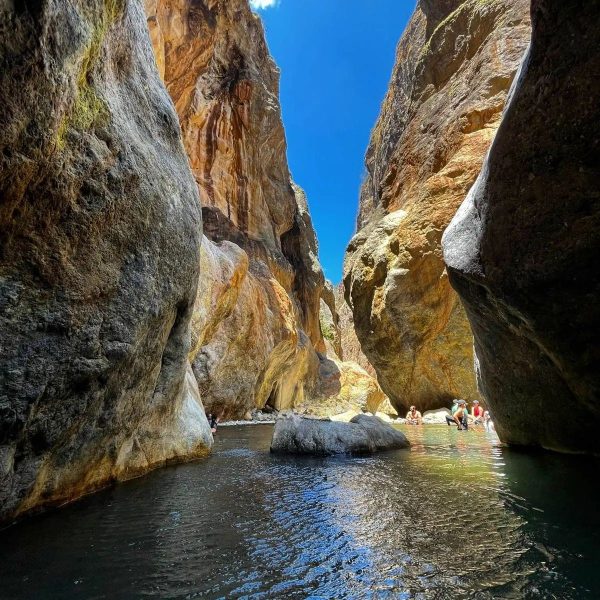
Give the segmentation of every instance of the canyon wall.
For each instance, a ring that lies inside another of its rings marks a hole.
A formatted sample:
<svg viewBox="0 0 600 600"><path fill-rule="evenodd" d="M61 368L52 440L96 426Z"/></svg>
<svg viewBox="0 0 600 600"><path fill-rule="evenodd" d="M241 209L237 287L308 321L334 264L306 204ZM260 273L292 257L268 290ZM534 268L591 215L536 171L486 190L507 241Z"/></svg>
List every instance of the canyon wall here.
<svg viewBox="0 0 600 600"><path fill-rule="evenodd" d="M464 311L448 280L441 252L441 236L475 180L500 121L507 94L530 37L529 1L525 0L420 0L399 44L392 79L366 155L367 174L361 193L357 233L348 246L344 269L345 292L364 353L376 369L381 386L397 409L414 403L422 410L439 407L458 397L478 398L473 366L472 334Z"/></svg>
<svg viewBox="0 0 600 600"><path fill-rule="evenodd" d="M279 409L290 408L304 399L305 388L317 378L318 358L314 349L324 349L319 324L320 295L325 281L317 257L317 245L303 191L292 184L286 158L286 145L278 97L279 73L268 52L260 19L250 11L246 0L202 2L159 0L146 3L149 25L160 70L179 114L185 145L200 193L205 224L201 264L208 274L199 287L193 323L192 363L206 407L224 418L238 418L266 405Z"/></svg>
<svg viewBox="0 0 600 600"><path fill-rule="evenodd" d="M596 74L600 73L600 1L579 3L554 0L536 0L532 6L533 32L532 43L517 80L499 130L479 178L446 232L443 245L451 281L462 298L473 329L480 387L493 412L501 439L516 445L533 445L561 451L599 453L600 399L600 271L597 263L600 252L600 83Z"/></svg>
<svg viewBox="0 0 600 600"><path fill-rule="evenodd" d="M199 274L201 225L198 193L182 143L176 112L156 70L141 3L123 0L73 0L66 2L3 3L0 9L0 450L0 521L37 507L65 502L117 479L126 479L169 461L203 456L213 441L189 364L190 326Z"/></svg>
<svg viewBox="0 0 600 600"><path fill-rule="evenodd" d="M204 235L201 260L204 276L200 284L193 318L192 363L205 406L225 418L242 418L256 408L272 407L279 410L302 406L308 410L323 397L319 373L327 352L320 325L321 301L329 296L319 261L317 243L303 191L292 183L286 157L286 144L279 102L279 72L269 54L260 19L250 11L247 0L179 0L147 0L146 11L158 65L179 114L185 146L200 193L204 219Z"/></svg>

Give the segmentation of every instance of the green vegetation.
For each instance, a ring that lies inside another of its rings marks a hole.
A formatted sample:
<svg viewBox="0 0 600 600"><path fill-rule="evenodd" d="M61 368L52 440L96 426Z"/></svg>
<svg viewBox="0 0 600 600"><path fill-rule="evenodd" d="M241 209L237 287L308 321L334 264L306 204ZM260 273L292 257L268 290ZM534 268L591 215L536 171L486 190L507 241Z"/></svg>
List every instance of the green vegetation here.
<svg viewBox="0 0 600 600"><path fill-rule="evenodd" d="M81 69L77 78L77 95L72 108L61 124L57 135L59 147L64 147L66 133L69 127L73 127L79 130L87 130L96 125L108 122L110 115L109 109L105 101L98 95L92 82L92 72L100 56L105 37L109 29L123 13L125 5L125 0L104 0L101 17L98 24L92 33L91 39L83 55L81 62ZM89 19L95 21L93 14Z"/></svg>
<svg viewBox="0 0 600 600"><path fill-rule="evenodd" d="M335 338L335 331L334 327L330 324L326 323L321 320L320 322L320 326L323 337L330 342L334 342Z"/></svg>

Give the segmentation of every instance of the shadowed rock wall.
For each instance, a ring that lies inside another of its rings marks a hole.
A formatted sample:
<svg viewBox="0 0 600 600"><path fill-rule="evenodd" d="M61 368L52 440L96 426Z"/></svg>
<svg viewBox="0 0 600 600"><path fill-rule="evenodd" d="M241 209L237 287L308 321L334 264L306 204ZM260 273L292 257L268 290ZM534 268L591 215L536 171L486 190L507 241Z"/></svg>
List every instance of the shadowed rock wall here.
<svg viewBox="0 0 600 600"><path fill-rule="evenodd" d="M357 233L347 249L344 272L345 295L352 309L356 331L365 355L377 371L379 382L397 409L416 404L422 410L438 407L457 397L478 397L473 368L472 337L466 315L448 281L442 258L441 236L475 180L497 128L510 85L530 37L528 0L448 0L440 2L420 0L398 47L392 79L366 155L367 176L361 191Z"/></svg>
<svg viewBox="0 0 600 600"><path fill-rule="evenodd" d="M198 280L201 222L197 189L182 145L176 113L156 70L141 4L134 0L73 0L68 2L3 3L0 9L0 339L0 520L42 505L65 502L114 480L132 477L166 461L196 457L208 452L212 439L189 366L190 324Z"/></svg>
<svg viewBox="0 0 600 600"><path fill-rule="evenodd" d="M594 74L600 73L600 1L566 2L555 0L535 0L532 4L533 38L496 138L478 180L444 236L444 253L452 283L464 302L473 329L481 390L491 408L501 439L514 444L540 446L554 450L600 452L598 429L600 422L600 271L597 264L600 250L600 82Z"/></svg>

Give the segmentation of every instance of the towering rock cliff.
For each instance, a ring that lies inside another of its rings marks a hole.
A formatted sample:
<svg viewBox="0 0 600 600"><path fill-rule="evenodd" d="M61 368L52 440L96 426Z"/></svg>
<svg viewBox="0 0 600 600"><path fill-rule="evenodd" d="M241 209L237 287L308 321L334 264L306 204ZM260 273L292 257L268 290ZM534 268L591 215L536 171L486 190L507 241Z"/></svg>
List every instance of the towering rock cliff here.
<svg viewBox="0 0 600 600"><path fill-rule="evenodd" d="M189 365L190 324L199 276L201 221L198 194L181 141L176 113L156 70L141 4L132 0L73 0L66 2L1 3L0 12L0 347L0 521L37 506L67 501L116 479L128 478L170 460L201 456L213 442Z"/></svg>
<svg viewBox="0 0 600 600"><path fill-rule="evenodd" d="M558 0L537 0L532 4L533 30L532 42L495 140L480 177L444 236L444 252L451 280L465 304L474 333L481 390L493 411L500 438L514 444L535 445L557 450L600 452L598 429L600 425L600 271L597 264L600 248L600 83L596 74L600 73L600 1L578 3Z"/></svg>
<svg viewBox="0 0 600 600"><path fill-rule="evenodd" d="M366 156L367 176L361 192L358 231L348 247L344 272L345 294L353 310L355 326L363 351L376 369L380 383L396 407L416 404L422 409L435 408L456 397L477 397L473 366L472 337L465 313L449 284L442 259L441 236L477 176L497 128L509 88L529 39L529 2L525 0L421 0L399 44L391 83Z"/></svg>
<svg viewBox="0 0 600 600"><path fill-rule="evenodd" d="M278 97L279 73L268 52L260 19L250 11L247 0L214 0L194 1L152 0L145 3L158 66L180 116L184 142L200 192L205 226L201 263L205 274L198 290L193 326L192 363L206 407L224 417L242 417L255 407L289 408L304 400L305 389L315 386L319 360L315 351L325 352L319 321L320 300L325 280L317 256L317 245L304 193L292 184L286 158L286 145Z"/></svg>

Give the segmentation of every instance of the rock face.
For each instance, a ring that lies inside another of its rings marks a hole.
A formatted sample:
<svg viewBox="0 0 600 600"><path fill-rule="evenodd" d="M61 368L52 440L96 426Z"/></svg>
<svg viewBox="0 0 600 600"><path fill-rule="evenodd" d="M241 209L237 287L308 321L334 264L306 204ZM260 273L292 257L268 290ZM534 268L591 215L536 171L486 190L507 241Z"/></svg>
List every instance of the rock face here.
<svg viewBox="0 0 600 600"><path fill-rule="evenodd" d="M472 337L466 316L448 280L442 258L441 236L476 178L499 123L507 93L529 39L529 3L525 0L421 0L398 46L397 59L390 86L366 156L367 177L362 188L357 233L347 249L344 273L345 294L353 311L355 327L364 352L377 371L379 382L396 408L404 410L413 402L422 410L440 407L456 397L478 397L473 369Z"/></svg>
<svg viewBox="0 0 600 600"><path fill-rule="evenodd" d="M68 3L4 3L0 10L0 351L0 520L45 504L62 503L114 480L134 476L166 461L200 456L208 451L212 439L187 358L190 347L190 324L199 274L201 221L197 189L182 145L176 113L155 68L141 5L134 0L73 0Z"/></svg>
<svg viewBox="0 0 600 600"><path fill-rule="evenodd" d="M376 377L376 372L372 365L363 352L361 346L360 342L356 334L352 310L346 301L344 295L344 288L343 283L337 286L335 290L335 301L338 315L339 345L343 350L341 356L344 360L356 363L363 369L368 372L371 376Z"/></svg>
<svg viewBox="0 0 600 600"><path fill-rule="evenodd" d="M159 68L179 114L184 142L201 197L205 225L201 264L206 274L199 287L193 323L192 363L205 405L224 418L240 418L255 407L290 408L303 400L318 375L318 352L326 351L318 318L324 279L317 257L317 245L304 193L291 183L278 96L279 73L268 52L260 19L250 11L247 0L146 0L146 12Z"/></svg>
<svg viewBox="0 0 600 600"><path fill-rule="evenodd" d="M376 417L364 415L358 415L348 423L325 420L310 419L294 416L278 420L275 426L271 446L271 453L284 454L324 456L338 454L368 454L385 450L408 448L410 444L405 435Z"/></svg>
<svg viewBox="0 0 600 600"><path fill-rule="evenodd" d="M533 41L514 88L499 131L479 179L444 236L444 252L452 283L464 302L473 329L481 390L490 406L499 436L512 444L540 446L554 450L600 452L600 354L597 336L600 326L600 273L597 262L600 249L600 84L591 74L600 71L600 2L579 3L539 0L533 3Z"/></svg>

